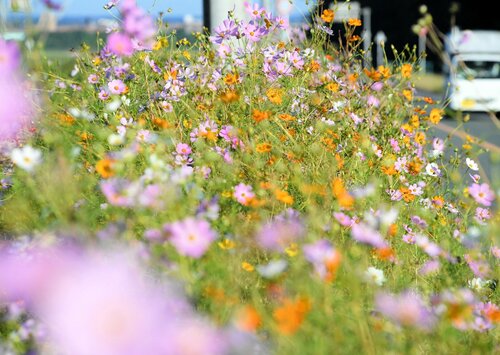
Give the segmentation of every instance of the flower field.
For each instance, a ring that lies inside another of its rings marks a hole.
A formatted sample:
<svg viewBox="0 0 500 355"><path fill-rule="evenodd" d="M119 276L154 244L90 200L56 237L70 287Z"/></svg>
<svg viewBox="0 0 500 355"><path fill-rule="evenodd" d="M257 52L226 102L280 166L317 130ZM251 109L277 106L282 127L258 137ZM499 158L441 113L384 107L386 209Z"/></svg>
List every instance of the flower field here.
<svg viewBox="0 0 500 355"><path fill-rule="evenodd" d="M227 18L209 37L197 32L195 44L167 31L167 25L153 19L132 0L106 4L122 18L121 27L99 41L97 53L82 45L73 72L62 72L49 63L32 63L25 46L0 39L0 234L0 354L8 354L322 354L491 354L499 352L500 294L498 290L500 247L496 192L499 184L480 174L476 156L481 150L472 137L461 147L433 136L433 128L443 117L443 109L430 98L418 96L411 84L419 63L413 51L398 52L395 61L379 67L364 66L360 38L354 33L361 20L349 19L340 46L328 40L335 11L325 10L308 36L256 5L247 5L248 19Z"/></svg>

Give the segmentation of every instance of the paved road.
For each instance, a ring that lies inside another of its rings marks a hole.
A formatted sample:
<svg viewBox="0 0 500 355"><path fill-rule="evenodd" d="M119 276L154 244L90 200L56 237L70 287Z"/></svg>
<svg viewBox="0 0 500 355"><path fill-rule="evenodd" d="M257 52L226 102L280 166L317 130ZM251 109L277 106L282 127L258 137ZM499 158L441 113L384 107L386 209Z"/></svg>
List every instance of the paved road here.
<svg viewBox="0 0 500 355"><path fill-rule="evenodd" d="M478 162L483 176L498 189L500 186L500 120L497 118L486 113L470 113L470 120L466 122L461 122L456 119L449 117L443 119L434 131L437 136L444 138L450 136L451 140L456 147L461 147L467 139L467 135L478 141L477 145L481 147L484 151L479 156Z"/></svg>
<svg viewBox="0 0 500 355"><path fill-rule="evenodd" d="M460 147L465 143L467 135L478 141L478 145L485 150L479 156L480 171L485 180L493 184L496 189L500 188L500 119L492 114L484 113L469 113L470 118L467 122L451 117L445 117L431 134L441 138L449 137L455 146ZM429 96L436 100L442 100L441 95L426 93L419 93L419 96Z"/></svg>

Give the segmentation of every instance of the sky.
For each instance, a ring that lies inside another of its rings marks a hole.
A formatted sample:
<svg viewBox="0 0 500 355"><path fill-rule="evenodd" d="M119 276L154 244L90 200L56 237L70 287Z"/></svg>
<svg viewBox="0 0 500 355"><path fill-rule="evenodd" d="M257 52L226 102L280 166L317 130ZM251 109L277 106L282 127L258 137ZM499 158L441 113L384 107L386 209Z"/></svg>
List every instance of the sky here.
<svg viewBox="0 0 500 355"><path fill-rule="evenodd" d="M170 7L173 11L172 15L182 17L188 14L198 17L202 17L202 0L138 0L139 5L152 12L166 11ZM103 5L109 0L54 0L54 2L62 3L64 7L64 11L63 16L75 16L79 15L84 16L93 16L106 15L106 11L103 9ZM307 10L306 0L293 0L294 6L296 9L295 13ZM40 0L33 0L36 14L40 11ZM242 2L245 0L235 0L235 2Z"/></svg>

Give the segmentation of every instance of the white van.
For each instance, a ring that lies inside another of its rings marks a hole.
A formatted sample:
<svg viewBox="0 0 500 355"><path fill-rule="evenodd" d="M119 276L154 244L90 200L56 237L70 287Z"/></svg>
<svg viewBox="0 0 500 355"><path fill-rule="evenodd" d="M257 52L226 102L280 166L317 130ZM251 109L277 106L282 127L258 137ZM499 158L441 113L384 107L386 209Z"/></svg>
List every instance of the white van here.
<svg viewBox="0 0 500 355"><path fill-rule="evenodd" d="M460 31L455 29L448 38L446 45L446 49L451 60L451 67L447 67L447 87L449 106L452 110L463 111L487 111L500 112L500 31Z"/></svg>

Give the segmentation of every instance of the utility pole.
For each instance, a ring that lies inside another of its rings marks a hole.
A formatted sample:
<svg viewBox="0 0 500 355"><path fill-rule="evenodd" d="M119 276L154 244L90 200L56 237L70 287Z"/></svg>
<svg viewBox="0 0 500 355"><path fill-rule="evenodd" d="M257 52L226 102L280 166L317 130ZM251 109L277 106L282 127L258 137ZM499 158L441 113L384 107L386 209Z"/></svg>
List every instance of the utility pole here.
<svg viewBox="0 0 500 355"><path fill-rule="evenodd" d="M363 7L362 9L363 23L364 27L363 36L363 47L365 59L365 66L368 67L372 60L371 45L372 38L371 25L371 7Z"/></svg>
<svg viewBox="0 0 500 355"><path fill-rule="evenodd" d="M377 53L376 58L377 58L376 62L377 66L384 65L384 55L383 50L386 40L387 42L387 37L383 31L378 31L375 36L375 40L377 48Z"/></svg>
<svg viewBox="0 0 500 355"><path fill-rule="evenodd" d="M203 25L211 31L223 22L227 17L229 11L233 11L236 18L242 19L246 17L245 14L244 4L243 6L244 1L240 0L203 0Z"/></svg>

